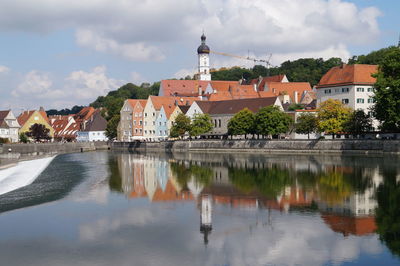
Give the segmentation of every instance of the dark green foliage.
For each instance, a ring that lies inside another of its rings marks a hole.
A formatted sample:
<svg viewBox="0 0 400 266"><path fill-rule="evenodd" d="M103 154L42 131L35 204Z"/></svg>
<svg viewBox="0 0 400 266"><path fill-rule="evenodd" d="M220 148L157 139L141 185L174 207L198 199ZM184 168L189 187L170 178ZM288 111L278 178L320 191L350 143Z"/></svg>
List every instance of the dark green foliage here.
<svg viewBox="0 0 400 266"><path fill-rule="evenodd" d="M272 136L289 132L289 128L293 121L291 117L282 111L276 106L269 106L267 107L262 107L259 111L255 116L255 123L256 127L255 128L256 134L267 136L270 135Z"/></svg>
<svg viewBox="0 0 400 266"><path fill-rule="evenodd" d="M28 137L27 136L24 132L23 132L19 134L19 138L20 142L24 143L28 143L29 141Z"/></svg>
<svg viewBox="0 0 400 266"><path fill-rule="evenodd" d="M212 73L212 80L238 80L243 78L248 81L258 78L260 76L264 77L282 74L286 74L288 79L293 82L310 82L312 86L317 84L323 75L331 68L342 64L341 58L331 58L325 61L321 58L317 59L309 58L301 59L293 61L285 61L278 67L267 68L261 65L256 65L251 69L236 67L229 69L222 69Z"/></svg>
<svg viewBox="0 0 400 266"><path fill-rule="evenodd" d="M344 128L345 131L349 133L355 134L359 134L364 133L370 131L370 130L372 126L372 119L362 110L354 110L350 115L349 120L345 123Z"/></svg>
<svg viewBox="0 0 400 266"><path fill-rule="evenodd" d="M190 128L189 132L190 136L198 136L206 133L212 130L213 126L213 124L211 118L209 114L196 114L193 118L191 122Z"/></svg>
<svg viewBox="0 0 400 266"><path fill-rule="evenodd" d="M375 94L374 98L376 102L374 108L375 117L380 121L382 130L387 131L400 131L400 48L390 50L386 53L379 67L379 72L374 76L378 79L375 85Z"/></svg>
<svg viewBox="0 0 400 266"><path fill-rule="evenodd" d="M170 167L171 165L171 170L174 175L177 179L179 184L184 188L187 188L187 183L191 181L193 176L195 182L204 186L208 185L212 181L213 172L211 168L206 166L196 164L192 162L188 163L190 164L185 164L177 162L171 162Z"/></svg>
<svg viewBox="0 0 400 266"><path fill-rule="evenodd" d="M123 105L123 102L127 99L147 99L149 95L158 95L159 88L160 86L160 82L156 82L150 86L148 83L143 83L140 87L131 83L127 83L118 89L110 92L105 96L99 96L90 106L97 108L104 107L105 109L103 114L105 118L109 121L113 117L118 114Z"/></svg>
<svg viewBox="0 0 400 266"><path fill-rule="evenodd" d="M185 115L186 114L181 113L180 115L179 113L175 120L170 132L170 137L175 138L184 136L186 132L188 132L190 129L190 122L191 124L190 118Z"/></svg>
<svg viewBox="0 0 400 266"><path fill-rule="evenodd" d="M353 56L348 62L350 64L371 64L380 65L383 61L386 56L392 52L399 49L399 48L394 46L390 46L390 47L379 49L381 50L374 51L366 55Z"/></svg>
<svg viewBox="0 0 400 266"><path fill-rule="evenodd" d="M70 109L66 108L61 110L51 109L46 111L46 112L48 116L53 115L65 115L76 114L80 112L84 107L85 106L79 106L75 105Z"/></svg>
<svg viewBox="0 0 400 266"><path fill-rule="evenodd" d="M253 134L255 130L254 129L254 124L255 116L249 109L245 108L237 113L229 120L228 125L228 134L231 135L242 135Z"/></svg>
<svg viewBox="0 0 400 266"><path fill-rule="evenodd" d="M116 138L117 136L117 130L120 119L120 115L118 114L116 114L108 121L107 126L105 131L105 135L107 136L109 140L112 140Z"/></svg>
<svg viewBox="0 0 400 266"><path fill-rule="evenodd" d="M50 130L51 129L46 128L43 124L39 124L35 123L30 127L28 133L27 131L26 135L32 138L36 141L48 140L51 139L50 134L49 136Z"/></svg>
<svg viewBox="0 0 400 266"><path fill-rule="evenodd" d="M295 126L296 133L301 134L307 134L309 140L309 134L317 131L317 127L318 123L317 117L314 114L310 113L303 113L298 117L297 122Z"/></svg>

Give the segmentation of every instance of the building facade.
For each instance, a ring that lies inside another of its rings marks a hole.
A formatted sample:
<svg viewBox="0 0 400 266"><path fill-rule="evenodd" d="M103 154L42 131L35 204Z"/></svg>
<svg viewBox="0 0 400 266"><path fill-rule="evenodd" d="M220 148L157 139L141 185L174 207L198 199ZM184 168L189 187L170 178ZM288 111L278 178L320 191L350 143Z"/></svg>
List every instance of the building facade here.
<svg viewBox="0 0 400 266"><path fill-rule="evenodd" d="M30 127L34 124L39 124L44 125L48 130L49 128L49 134L51 138L54 138L54 130L51 125L46 113L43 108L39 108L41 109L38 111L37 110L25 111L20 114L17 119L21 127L19 131L21 133L25 133L29 131Z"/></svg>
<svg viewBox="0 0 400 266"><path fill-rule="evenodd" d="M337 100L355 110L362 110L367 114L372 115L372 108L374 104L374 86L376 79L371 75L377 72L378 65L367 65L361 64L349 65L343 64L342 66L334 67L329 70L321 79L318 85L316 86L317 90L317 100L318 104L329 99ZM378 123L375 119L372 124L375 129L378 127Z"/></svg>
<svg viewBox="0 0 400 266"><path fill-rule="evenodd" d="M120 141L129 141L141 139L143 138L143 119L144 115L143 113L147 100L127 99L129 100L125 100L124 104L121 109L120 114L120 121L118 126L117 135L117 139Z"/></svg>
<svg viewBox="0 0 400 266"><path fill-rule="evenodd" d="M8 139L9 142L18 142L19 140L19 133L20 125L11 110L8 110L4 111L0 111L0 138Z"/></svg>

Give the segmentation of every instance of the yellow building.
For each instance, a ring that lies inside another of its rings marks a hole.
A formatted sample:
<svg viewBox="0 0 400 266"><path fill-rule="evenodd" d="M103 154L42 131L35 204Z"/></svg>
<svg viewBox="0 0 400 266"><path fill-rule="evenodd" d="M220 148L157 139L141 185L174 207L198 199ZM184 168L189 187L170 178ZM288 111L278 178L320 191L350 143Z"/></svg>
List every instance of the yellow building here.
<svg viewBox="0 0 400 266"><path fill-rule="evenodd" d="M54 130L51 126L49 120L45 111L41 108L39 111L35 110L25 111L17 118L19 123L21 126L19 132L22 133L28 132L30 127L34 124L41 124L43 125L51 131L49 133L51 138L54 138Z"/></svg>

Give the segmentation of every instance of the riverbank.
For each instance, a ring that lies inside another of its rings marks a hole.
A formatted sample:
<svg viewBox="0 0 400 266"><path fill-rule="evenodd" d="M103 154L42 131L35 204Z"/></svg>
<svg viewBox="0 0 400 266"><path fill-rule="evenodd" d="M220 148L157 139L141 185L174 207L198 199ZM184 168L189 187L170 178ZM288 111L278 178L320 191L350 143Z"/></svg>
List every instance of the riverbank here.
<svg viewBox="0 0 400 266"><path fill-rule="evenodd" d="M11 144L6 144L0 145L0 167L4 168L7 166L11 166L17 162L23 160L37 159L46 156L67 153L81 152L101 150L107 150L111 148L107 142L86 142L64 143L56 143L43 143Z"/></svg>
<svg viewBox="0 0 400 266"><path fill-rule="evenodd" d="M333 153L342 154L346 153L361 154L400 154L400 140L358 140L350 139L348 140L195 140L155 142L115 142L111 144L111 150L136 151L163 151L168 152L179 151L183 152L190 151L215 152L246 152L281 153L296 153L300 154L309 153Z"/></svg>

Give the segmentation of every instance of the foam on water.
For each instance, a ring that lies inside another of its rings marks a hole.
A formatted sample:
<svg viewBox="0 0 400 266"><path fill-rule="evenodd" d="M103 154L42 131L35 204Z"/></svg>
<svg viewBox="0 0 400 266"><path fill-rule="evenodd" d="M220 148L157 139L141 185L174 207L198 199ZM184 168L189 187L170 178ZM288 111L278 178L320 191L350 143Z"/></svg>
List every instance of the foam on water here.
<svg viewBox="0 0 400 266"><path fill-rule="evenodd" d="M56 156L51 156L53 157L49 157L33 160L20 162L16 166L1 170L0 171L0 195L4 194L9 192L31 184L47 167Z"/></svg>

